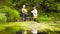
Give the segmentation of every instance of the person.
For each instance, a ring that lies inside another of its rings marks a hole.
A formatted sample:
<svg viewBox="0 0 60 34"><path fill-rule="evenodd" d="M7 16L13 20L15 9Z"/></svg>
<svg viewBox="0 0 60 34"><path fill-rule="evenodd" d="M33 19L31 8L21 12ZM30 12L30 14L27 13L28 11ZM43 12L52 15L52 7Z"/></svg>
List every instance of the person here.
<svg viewBox="0 0 60 34"><path fill-rule="evenodd" d="M38 16L36 7L34 6L32 11L30 12L33 13L33 17L35 22L38 22L37 19Z"/></svg>
<svg viewBox="0 0 60 34"><path fill-rule="evenodd" d="M26 19L28 12L25 5L23 5L22 12L23 17L23 21L26 21Z"/></svg>
<svg viewBox="0 0 60 34"><path fill-rule="evenodd" d="M37 34L37 29L34 29L30 32L32 32L32 34Z"/></svg>

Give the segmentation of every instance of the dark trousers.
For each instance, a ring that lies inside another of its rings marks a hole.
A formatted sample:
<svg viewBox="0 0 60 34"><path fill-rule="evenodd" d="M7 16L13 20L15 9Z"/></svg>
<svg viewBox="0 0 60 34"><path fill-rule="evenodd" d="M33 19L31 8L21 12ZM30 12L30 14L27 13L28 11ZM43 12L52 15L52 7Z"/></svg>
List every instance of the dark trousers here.
<svg viewBox="0 0 60 34"><path fill-rule="evenodd" d="M37 18L34 18L34 22L38 22Z"/></svg>
<svg viewBox="0 0 60 34"><path fill-rule="evenodd" d="M27 15L23 13L22 16L23 14L23 21L26 21L26 17Z"/></svg>

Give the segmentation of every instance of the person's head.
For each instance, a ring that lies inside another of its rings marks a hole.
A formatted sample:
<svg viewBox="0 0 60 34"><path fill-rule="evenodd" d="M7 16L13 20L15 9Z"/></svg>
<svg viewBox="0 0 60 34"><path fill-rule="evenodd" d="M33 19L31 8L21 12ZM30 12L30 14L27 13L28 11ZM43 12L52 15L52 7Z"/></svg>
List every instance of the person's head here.
<svg viewBox="0 0 60 34"><path fill-rule="evenodd" d="M33 9L36 9L36 6L34 6Z"/></svg>
<svg viewBox="0 0 60 34"><path fill-rule="evenodd" d="M23 5L23 9L24 8L27 6Z"/></svg>

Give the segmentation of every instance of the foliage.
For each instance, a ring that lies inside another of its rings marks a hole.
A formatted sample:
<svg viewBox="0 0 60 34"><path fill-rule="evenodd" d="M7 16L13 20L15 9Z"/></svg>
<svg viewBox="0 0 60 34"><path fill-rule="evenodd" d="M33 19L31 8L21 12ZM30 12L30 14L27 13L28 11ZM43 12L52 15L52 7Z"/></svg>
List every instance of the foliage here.
<svg viewBox="0 0 60 34"><path fill-rule="evenodd" d="M19 18L20 16L18 15L20 15L18 11L14 9L12 9L8 7L5 6L5 10L7 11L7 17L9 21L13 21Z"/></svg>
<svg viewBox="0 0 60 34"><path fill-rule="evenodd" d="M46 15L46 17L42 16L38 18L39 23L40 22L44 21L42 22L49 22L53 19L51 17L47 17Z"/></svg>
<svg viewBox="0 0 60 34"><path fill-rule="evenodd" d="M38 17L40 18L40 15L42 17L43 15L47 15L47 16L53 15L55 13L58 15L57 13L59 12L60 13L60 1L59 0L25 0L23 1L23 0L2 0L0 1L1 4L0 5L1 5L0 7L2 9L1 12L3 12L3 11L8 11L8 10L13 13L13 12L15 13L16 11L15 10L17 10L20 11L21 14L21 9L23 4L25 4L28 10L30 12L32 9L33 6L36 6L38 10L38 14L39 14L39 16ZM5 7L6 9L5 9L2 7L1 6L7 6L7 7ZM12 20L13 17L10 18ZM40 20L39 18L38 20ZM50 13L53 13L53 14ZM10 7L8 8L8 7ZM53 17L55 17L53 16ZM27 1L28 1L28 2ZM14 12L15 11L15 12ZM49 15L50 14L50 15ZM30 15L31 16L31 15ZM45 16L44 16L45 17ZM59 16L58 16L59 17Z"/></svg>
<svg viewBox="0 0 60 34"><path fill-rule="evenodd" d="M1 6L4 7L0 9L0 13L5 13L6 15L7 21L13 21L17 20L20 16L19 12L13 8L11 8L7 6Z"/></svg>
<svg viewBox="0 0 60 34"><path fill-rule="evenodd" d="M0 23L5 23L7 20L6 16L4 15L6 14L0 13Z"/></svg>

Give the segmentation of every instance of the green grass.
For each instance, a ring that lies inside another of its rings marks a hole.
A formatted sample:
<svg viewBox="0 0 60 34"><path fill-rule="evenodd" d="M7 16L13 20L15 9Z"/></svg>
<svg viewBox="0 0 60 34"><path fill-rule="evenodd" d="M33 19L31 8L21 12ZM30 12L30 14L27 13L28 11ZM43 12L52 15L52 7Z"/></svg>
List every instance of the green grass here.
<svg viewBox="0 0 60 34"><path fill-rule="evenodd" d="M44 16L40 16L38 19L39 22L48 22L52 21L52 18L50 17Z"/></svg>
<svg viewBox="0 0 60 34"><path fill-rule="evenodd" d="M52 32L56 31L60 31L60 25L59 24L51 23L39 23L37 24L32 21L27 21L25 22L12 22L4 24L0 24L0 34L16 34L16 32L20 30L21 32L22 29L31 31L31 30L35 28L40 32L45 32L52 31Z"/></svg>

